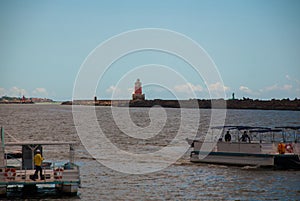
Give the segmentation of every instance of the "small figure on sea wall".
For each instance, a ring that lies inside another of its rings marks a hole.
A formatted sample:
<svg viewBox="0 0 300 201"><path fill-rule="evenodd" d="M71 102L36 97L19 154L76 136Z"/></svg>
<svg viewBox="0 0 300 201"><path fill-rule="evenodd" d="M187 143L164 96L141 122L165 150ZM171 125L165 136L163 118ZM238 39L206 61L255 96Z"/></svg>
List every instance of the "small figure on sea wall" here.
<svg viewBox="0 0 300 201"><path fill-rule="evenodd" d="M235 100L235 93L232 93L232 100Z"/></svg>

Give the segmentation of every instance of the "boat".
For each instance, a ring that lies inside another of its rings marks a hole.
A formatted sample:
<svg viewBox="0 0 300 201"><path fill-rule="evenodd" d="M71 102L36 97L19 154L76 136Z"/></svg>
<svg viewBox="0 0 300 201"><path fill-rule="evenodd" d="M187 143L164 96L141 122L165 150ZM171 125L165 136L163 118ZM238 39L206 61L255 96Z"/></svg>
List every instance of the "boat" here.
<svg viewBox="0 0 300 201"><path fill-rule="evenodd" d="M211 129L211 140L195 140L187 139L192 149L190 156L190 161L196 163L205 163L227 165L265 167L270 167L276 169L291 169L300 170L300 146L299 142L300 138L300 126L279 126L274 128L243 126L218 126ZM218 131L221 135L218 134L214 135L214 131Z"/></svg>
<svg viewBox="0 0 300 201"><path fill-rule="evenodd" d="M0 168L0 196L6 196L8 191L16 187L26 189L34 189L38 187L42 189L44 187L48 189L51 186L64 194L73 195L77 195L81 183L79 166L74 161L74 155L75 153L74 148L78 142L50 141L27 141L5 142L4 134L4 130L1 126ZM69 159L66 159L65 162L43 161L42 166L42 178L38 179L34 178L34 156L38 149L42 154L45 146L68 146L69 152ZM21 147L21 158L13 158L13 154L6 154L5 150L10 147Z"/></svg>

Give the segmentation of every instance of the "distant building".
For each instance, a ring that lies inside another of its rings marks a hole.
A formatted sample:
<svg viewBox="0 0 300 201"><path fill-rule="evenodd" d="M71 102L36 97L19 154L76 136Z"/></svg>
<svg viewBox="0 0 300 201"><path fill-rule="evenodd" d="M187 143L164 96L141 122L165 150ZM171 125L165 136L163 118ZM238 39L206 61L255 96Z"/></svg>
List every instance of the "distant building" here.
<svg viewBox="0 0 300 201"><path fill-rule="evenodd" d="M142 92L142 82L141 84L140 79L137 79L136 83L135 81L134 93L132 95L132 99L135 100L145 100L145 96Z"/></svg>
<svg viewBox="0 0 300 201"><path fill-rule="evenodd" d="M24 95L23 94L21 101L22 99L22 103L25 103L26 101L26 99Z"/></svg>

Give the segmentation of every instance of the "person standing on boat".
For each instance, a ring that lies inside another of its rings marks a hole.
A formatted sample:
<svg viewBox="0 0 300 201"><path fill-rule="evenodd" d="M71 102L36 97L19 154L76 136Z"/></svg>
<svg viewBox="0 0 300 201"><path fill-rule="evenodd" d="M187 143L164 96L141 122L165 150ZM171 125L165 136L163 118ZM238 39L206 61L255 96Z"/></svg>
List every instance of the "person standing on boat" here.
<svg viewBox="0 0 300 201"><path fill-rule="evenodd" d="M225 135L225 142L230 142L231 140L231 135L228 130L227 133Z"/></svg>
<svg viewBox="0 0 300 201"><path fill-rule="evenodd" d="M43 177L42 172L42 161L44 160L41 154L41 152L38 148L38 150L36 150L36 155L34 157L35 171L33 180L36 180L34 179L38 178L38 172L40 172L40 179L42 180Z"/></svg>
<svg viewBox="0 0 300 201"><path fill-rule="evenodd" d="M244 132L240 139L242 142L247 142L247 138L250 144L251 142L251 140L249 136L245 130Z"/></svg>

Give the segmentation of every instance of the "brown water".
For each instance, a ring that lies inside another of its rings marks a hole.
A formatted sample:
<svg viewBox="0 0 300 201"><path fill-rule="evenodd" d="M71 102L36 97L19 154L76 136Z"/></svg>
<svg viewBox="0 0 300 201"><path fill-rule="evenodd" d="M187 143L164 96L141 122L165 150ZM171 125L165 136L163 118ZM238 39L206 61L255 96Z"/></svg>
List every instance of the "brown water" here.
<svg viewBox="0 0 300 201"><path fill-rule="evenodd" d="M99 163L90 156L83 146L79 145L76 150L76 160L81 166L81 176L82 184L77 197L61 197L62 200L181 200L300 200L300 171L278 171L235 167L193 164L188 161L188 152L174 164L158 172L148 174L134 175L121 173L110 169ZM59 140L80 142L74 125L71 106L49 105L0 105L0 125L4 127L7 134L11 134L19 140L47 140L52 141ZM96 107L98 121L112 142L123 150L137 153L141 148L145 152L151 152L167 145L178 130L178 119L180 109L166 109L167 119L166 123L159 135L147 140L138 140L127 136L118 129L113 120L109 107ZM300 111L227 110L226 124L238 125L266 126L270 127L284 125L300 125ZM130 113L134 123L139 126L144 127L150 124L148 108L133 108ZM46 147L44 155L47 160L62 160L68 155L67 150L56 147ZM198 131L198 135L207 130L211 110L200 110L200 127ZM38 192L34 195L23 195L28 197L48 200L58 198L51 190L45 193ZM23 196L20 193L13 196ZM12 139L6 136L8 141Z"/></svg>

